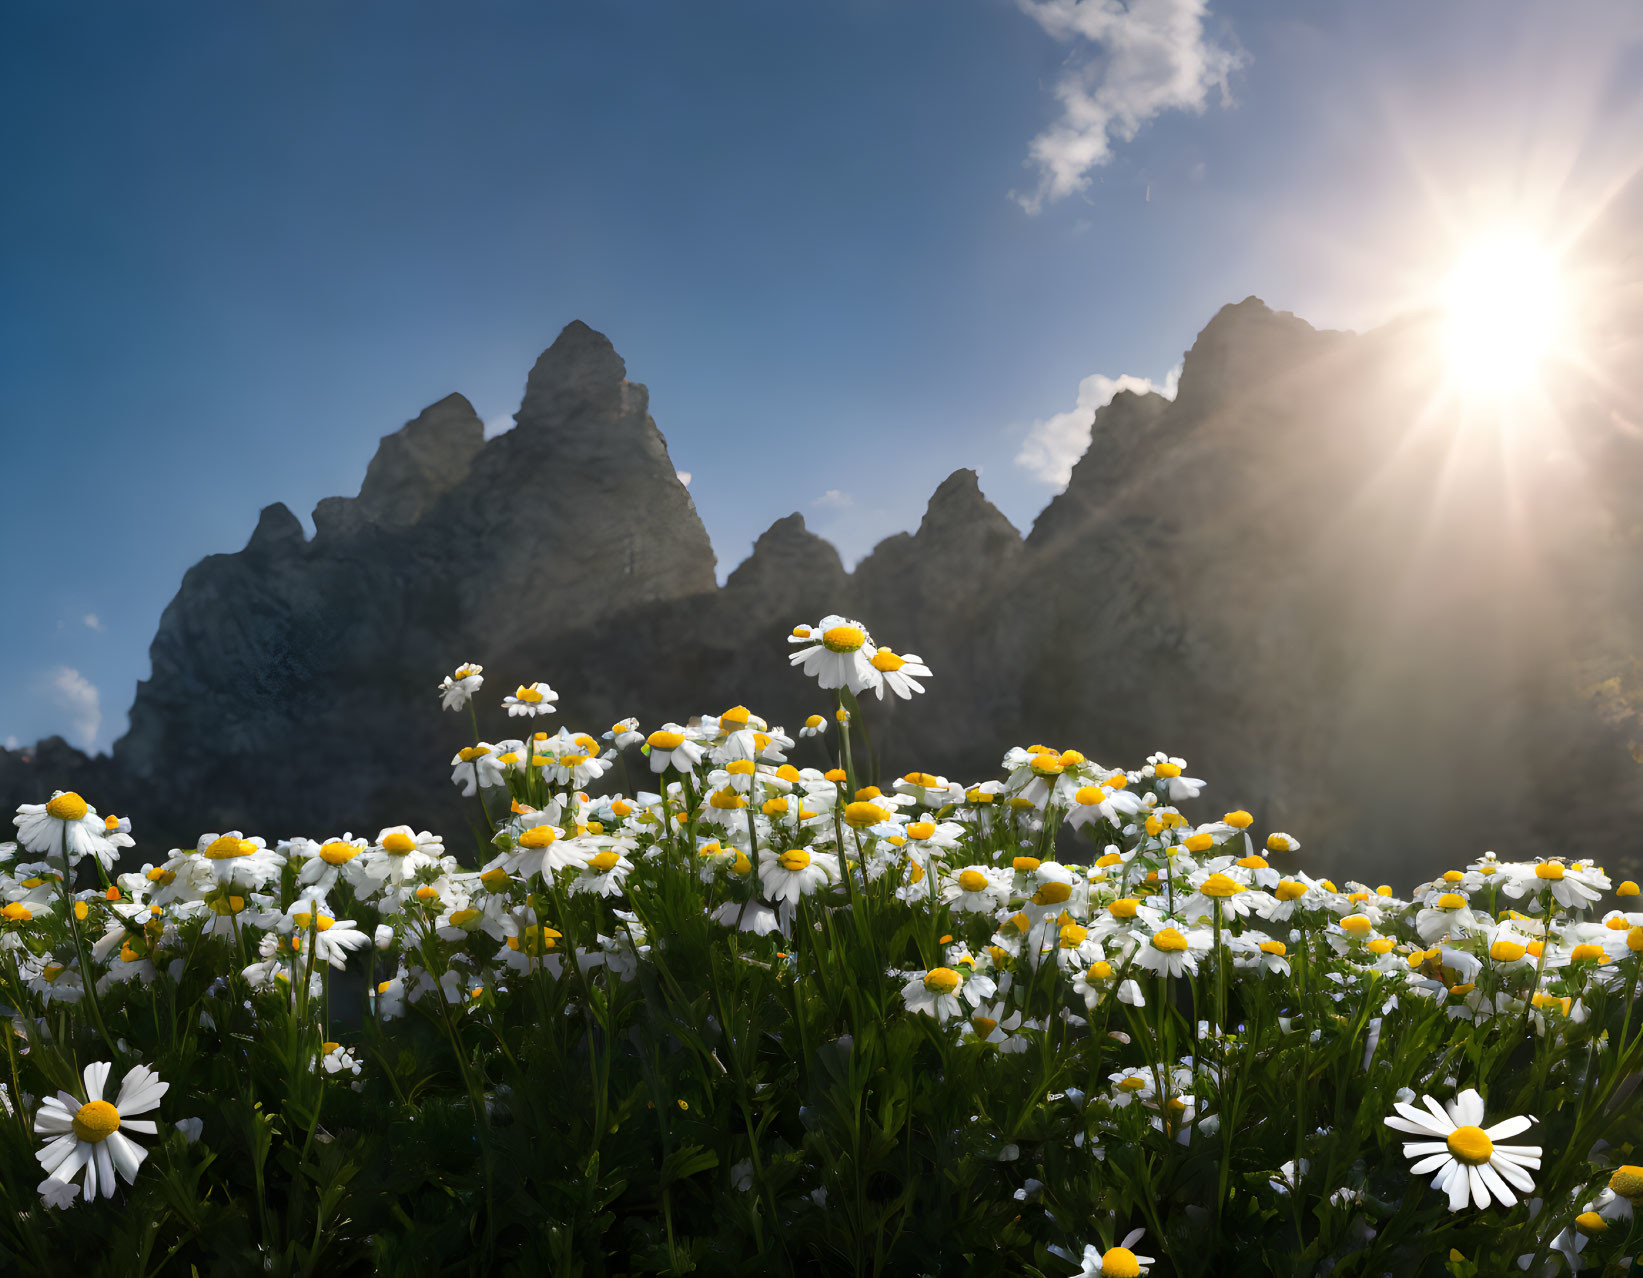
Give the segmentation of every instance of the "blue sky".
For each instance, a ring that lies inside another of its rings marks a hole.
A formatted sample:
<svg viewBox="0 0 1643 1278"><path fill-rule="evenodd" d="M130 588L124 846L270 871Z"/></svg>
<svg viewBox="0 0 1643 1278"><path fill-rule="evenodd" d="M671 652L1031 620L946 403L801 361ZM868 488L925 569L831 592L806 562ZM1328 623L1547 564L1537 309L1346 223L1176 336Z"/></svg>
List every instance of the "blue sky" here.
<svg viewBox="0 0 1643 1278"><path fill-rule="evenodd" d="M916 525L930 491L956 466L976 467L986 493L1023 528L1056 490L1094 407L1120 375L1162 383L1215 309L1252 293L1323 326L1366 328L1411 305L1472 226L1516 205L1556 219L1598 202L1637 168L1643 6L1530 0L1202 3L1197 0L835 0L831 3L398 3L179 5L15 3L0 11L0 96L6 188L0 225L0 577L8 604L0 634L0 743L57 732L104 750L118 736L159 615L193 561L244 544L263 505L282 500L305 519L320 497L355 492L378 438L453 389L501 428L536 354L574 317L607 332L642 382L728 573L772 520L798 509L852 561L883 536Z"/></svg>

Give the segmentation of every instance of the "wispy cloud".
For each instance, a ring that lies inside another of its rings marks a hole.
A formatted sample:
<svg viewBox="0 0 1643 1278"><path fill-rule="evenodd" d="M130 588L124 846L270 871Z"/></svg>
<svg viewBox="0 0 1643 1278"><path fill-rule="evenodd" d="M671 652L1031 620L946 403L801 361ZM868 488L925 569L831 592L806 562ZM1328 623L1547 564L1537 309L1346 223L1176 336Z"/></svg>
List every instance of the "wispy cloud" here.
<svg viewBox="0 0 1643 1278"><path fill-rule="evenodd" d="M692 472L681 470L676 470L676 476L681 484L688 487L692 478Z"/></svg>
<svg viewBox="0 0 1643 1278"><path fill-rule="evenodd" d="M1039 171L1040 183L1031 193L1011 193L1028 213L1088 187L1091 171L1111 161L1115 144L1132 140L1144 124L1167 110L1203 112L1212 91L1219 89L1222 103L1230 102L1229 76L1246 61L1241 48L1219 43L1205 30L1207 0L1025 0L1017 2L1052 37L1070 47L1064 70L1053 91L1062 108L1061 118L1031 141L1028 160Z"/></svg>
<svg viewBox="0 0 1643 1278"><path fill-rule="evenodd" d="M1097 411L1106 405L1121 391L1140 393L1155 392L1173 400L1181 371L1179 363L1170 370L1162 384L1156 384L1151 379L1125 374L1115 378L1094 374L1080 381L1075 408L1034 422L1029 428L1014 461L1037 479L1061 489L1068 483L1072 468L1088 447L1093 419Z"/></svg>
<svg viewBox="0 0 1643 1278"><path fill-rule="evenodd" d="M68 735L72 742L89 752L95 750L102 720L99 690L78 671L70 667L60 666L50 671L48 677L48 689L56 705L69 714Z"/></svg>
<svg viewBox="0 0 1643 1278"><path fill-rule="evenodd" d="M87 628L100 633L107 629L96 613L88 613L82 619L83 623Z"/></svg>
<svg viewBox="0 0 1643 1278"><path fill-rule="evenodd" d="M842 509L853 505L853 498L849 493L835 489L829 489L811 502L811 506L820 509Z"/></svg>

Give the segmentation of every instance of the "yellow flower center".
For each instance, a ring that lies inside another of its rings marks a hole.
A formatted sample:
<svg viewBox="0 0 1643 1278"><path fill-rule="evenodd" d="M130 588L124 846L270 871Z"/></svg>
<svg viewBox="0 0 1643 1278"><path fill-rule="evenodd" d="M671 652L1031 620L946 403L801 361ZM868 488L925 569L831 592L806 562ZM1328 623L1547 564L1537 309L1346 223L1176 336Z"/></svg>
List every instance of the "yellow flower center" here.
<svg viewBox="0 0 1643 1278"><path fill-rule="evenodd" d="M1139 1278L1141 1271L1136 1254L1124 1247L1113 1247L1102 1255L1100 1274L1102 1278Z"/></svg>
<svg viewBox="0 0 1643 1278"><path fill-rule="evenodd" d="M676 749L684 743L685 738L682 733L663 730L659 730L650 734L648 744L654 749L668 751Z"/></svg>
<svg viewBox="0 0 1643 1278"><path fill-rule="evenodd" d="M1243 886L1223 873L1217 872L1209 877L1200 888L1201 894L1215 898L1227 898L1246 890Z"/></svg>
<svg viewBox="0 0 1643 1278"><path fill-rule="evenodd" d="M334 924L334 920L324 915L316 915L305 911L296 913L292 917L295 927L300 930L305 931L312 927L321 932L328 931Z"/></svg>
<svg viewBox="0 0 1643 1278"><path fill-rule="evenodd" d="M1244 810L1235 810L1224 815L1223 822L1239 830L1247 829L1253 822L1254 818L1250 813Z"/></svg>
<svg viewBox="0 0 1643 1278"><path fill-rule="evenodd" d="M214 840L206 847L203 854L206 858L214 860L239 858L254 853L257 849L255 844L226 834Z"/></svg>
<svg viewBox="0 0 1643 1278"><path fill-rule="evenodd" d="M1497 962L1513 962L1524 958L1527 952L1527 945L1509 940L1497 940L1491 944L1489 951L1490 958Z"/></svg>
<svg viewBox="0 0 1643 1278"><path fill-rule="evenodd" d="M404 855L416 850L416 841L409 835L399 831L389 833L383 838L381 846L384 851L392 855Z"/></svg>
<svg viewBox="0 0 1643 1278"><path fill-rule="evenodd" d="M814 729L821 727L825 722L825 718L819 714L813 714L808 716L805 722L805 726L809 728Z"/></svg>
<svg viewBox="0 0 1643 1278"><path fill-rule="evenodd" d="M509 881L509 876L504 869L497 867L480 874L480 881L490 892L498 892L504 889Z"/></svg>
<svg viewBox="0 0 1643 1278"><path fill-rule="evenodd" d="M527 927L522 936L511 936L507 938L507 944L510 949L516 952L522 951L529 955L538 955L555 948L555 942L562 934L558 931L544 925L536 927Z"/></svg>
<svg viewBox="0 0 1643 1278"><path fill-rule="evenodd" d="M748 724L750 717L750 712L745 706L737 705L723 712L719 717L721 727L741 728Z"/></svg>
<svg viewBox="0 0 1643 1278"><path fill-rule="evenodd" d="M1368 916L1360 914L1344 916L1340 921L1340 925L1344 931L1356 936L1362 936L1371 931L1373 926L1372 921Z"/></svg>
<svg viewBox="0 0 1643 1278"><path fill-rule="evenodd" d="M899 670L906 664L904 659L887 649L879 648L871 660L871 664L881 672L893 672Z"/></svg>
<svg viewBox="0 0 1643 1278"><path fill-rule="evenodd" d="M1368 942L1367 947L1372 954L1383 955L1390 952L1395 946L1394 940L1389 937L1377 937Z"/></svg>
<svg viewBox="0 0 1643 1278"><path fill-rule="evenodd" d="M1623 1165L1612 1174L1608 1187L1618 1195L1634 1202L1643 1200L1643 1166L1633 1165Z"/></svg>
<svg viewBox="0 0 1643 1278"><path fill-rule="evenodd" d="M533 687L521 685L516 690L515 697L516 701L532 704L540 703L544 698L544 694Z"/></svg>
<svg viewBox="0 0 1643 1278"><path fill-rule="evenodd" d="M958 988L962 980L957 972L945 967L938 967L927 972L923 981L925 987L928 991L941 995L948 995Z"/></svg>
<svg viewBox="0 0 1643 1278"><path fill-rule="evenodd" d="M458 759L463 762L470 762L483 757L490 752L485 748L477 745L463 748L458 752Z"/></svg>
<svg viewBox="0 0 1643 1278"><path fill-rule="evenodd" d="M1285 943L1275 940L1269 940L1260 943L1259 947L1261 951L1270 955L1281 957L1285 956L1287 952Z"/></svg>
<svg viewBox="0 0 1643 1278"><path fill-rule="evenodd" d="M1489 1162L1493 1154L1494 1144L1481 1128L1474 1126L1459 1126L1447 1136L1447 1147L1457 1161L1469 1165L1481 1165Z"/></svg>
<svg viewBox="0 0 1643 1278"><path fill-rule="evenodd" d="M1307 888L1305 884L1297 880L1290 880L1286 879L1279 881L1274 890L1274 895L1281 901L1291 901L1298 900L1306 894Z"/></svg>
<svg viewBox="0 0 1643 1278"><path fill-rule="evenodd" d="M353 859L358 855L359 849L354 845L340 841L329 841L321 846L319 853L321 860L330 865L339 866Z"/></svg>
<svg viewBox="0 0 1643 1278"><path fill-rule="evenodd" d="M1088 931L1085 927L1074 923L1069 923L1061 927L1059 934L1060 948L1075 949L1087 939Z"/></svg>
<svg viewBox="0 0 1643 1278"><path fill-rule="evenodd" d="M1111 979L1114 974L1114 970L1109 962L1100 960L1090 966L1086 973L1086 979L1092 981Z"/></svg>
<svg viewBox="0 0 1643 1278"><path fill-rule="evenodd" d="M1438 899L1436 903L1437 908L1452 910L1464 909L1467 905L1466 897L1456 893L1443 893Z"/></svg>
<svg viewBox="0 0 1643 1278"><path fill-rule="evenodd" d="M1608 1229L1608 1225L1601 1215L1594 1211L1587 1211L1578 1215L1575 1220L1576 1226L1583 1232L1589 1234L1599 1234L1604 1232Z"/></svg>
<svg viewBox="0 0 1643 1278"><path fill-rule="evenodd" d="M911 822L905 829L905 833L908 838L920 841L927 840L933 837L936 828L933 823L927 821Z"/></svg>
<svg viewBox="0 0 1643 1278"><path fill-rule="evenodd" d="M1181 767L1175 764L1166 762L1155 765L1154 771L1157 777L1168 778L1175 778L1181 776Z"/></svg>
<svg viewBox="0 0 1643 1278"><path fill-rule="evenodd" d="M481 917L482 911L478 909L469 907L455 911L451 915L449 921L452 926L463 927Z"/></svg>
<svg viewBox="0 0 1643 1278"><path fill-rule="evenodd" d="M829 628L822 634L822 643L831 652L842 654L859 650L866 643L866 634L855 626L841 625Z"/></svg>
<svg viewBox="0 0 1643 1278"><path fill-rule="evenodd" d="M589 858L588 864L589 868L600 873L605 873L615 868L619 862L619 854L609 849L598 853Z"/></svg>
<svg viewBox="0 0 1643 1278"><path fill-rule="evenodd" d="M1130 1075L1119 1081L1117 1085L1120 1090L1132 1092L1143 1090L1147 1085L1147 1081L1144 1077L1137 1075Z"/></svg>
<svg viewBox="0 0 1643 1278"><path fill-rule="evenodd" d="M81 1107L72 1121L72 1127L76 1136L83 1141L96 1144L104 1141L120 1127L120 1116L114 1105L104 1100L90 1101Z"/></svg>
<svg viewBox="0 0 1643 1278"><path fill-rule="evenodd" d="M1035 871L1039 868L1041 862L1038 858L1030 856L1017 856L1012 861L1012 868L1017 871L1028 873Z"/></svg>
<svg viewBox="0 0 1643 1278"><path fill-rule="evenodd" d="M977 1035L984 1039L990 1036L997 1027L997 1020L977 1013L971 1019L971 1023Z"/></svg>
<svg viewBox="0 0 1643 1278"><path fill-rule="evenodd" d="M1075 793L1074 800L1078 805L1092 806L1103 802L1109 797L1106 790L1098 785L1087 785L1079 788Z"/></svg>
<svg viewBox="0 0 1643 1278"><path fill-rule="evenodd" d="M873 803L865 801L855 801L846 806L844 816L846 823L853 828L865 828L888 820L890 815L886 810Z"/></svg>
<svg viewBox="0 0 1643 1278"><path fill-rule="evenodd" d="M1165 953L1186 951L1189 944L1187 938L1175 928L1167 927L1154 935L1151 939L1151 944L1155 948Z"/></svg>
<svg viewBox="0 0 1643 1278"><path fill-rule="evenodd" d="M990 881L983 872L973 869L967 869L958 874L958 884L964 891L973 893L982 891L988 886Z"/></svg>
<svg viewBox="0 0 1643 1278"><path fill-rule="evenodd" d="M0 911L0 919L9 922L26 922L31 920L33 914L23 903L7 903Z"/></svg>
<svg viewBox="0 0 1643 1278"><path fill-rule="evenodd" d="M1071 885L1056 881L1052 881L1042 884L1032 899L1035 904L1044 905L1052 905L1064 903L1069 899L1072 893Z"/></svg>
<svg viewBox="0 0 1643 1278"><path fill-rule="evenodd" d="M790 849L782 853L778 859L782 868L791 871L799 871L809 866L812 859L810 853L802 849Z"/></svg>
<svg viewBox="0 0 1643 1278"><path fill-rule="evenodd" d="M1131 919L1136 918L1140 902L1137 898L1123 898L1111 902L1107 908L1110 915L1118 919Z"/></svg>
<svg viewBox="0 0 1643 1278"><path fill-rule="evenodd" d="M1606 951L1601 947L1594 944L1584 943L1575 946L1571 952L1570 957L1570 962L1599 961L1606 959Z"/></svg>
<svg viewBox="0 0 1643 1278"><path fill-rule="evenodd" d="M78 821L87 815L88 805L78 793L66 792L52 798L46 805L47 815L58 820L67 822Z"/></svg>
<svg viewBox="0 0 1643 1278"><path fill-rule="evenodd" d="M1046 755L1040 755L1034 757L1031 763L1031 770L1035 775L1043 777L1058 776L1062 774L1065 769L1058 756Z"/></svg>
<svg viewBox="0 0 1643 1278"><path fill-rule="evenodd" d="M1291 841L1286 837L1280 834L1274 834L1269 836L1266 842L1267 850L1275 852L1285 852L1291 850Z"/></svg>
<svg viewBox="0 0 1643 1278"><path fill-rule="evenodd" d="M1633 952L1643 952L1643 925L1630 927L1627 934L1627 941L1628 949Z"/></svg>
<svg viewBox="0 0 1643 1278"><path fill-rule="evenodd" d="M709 798L709 805L716 810L737 810L745 807L747 801L733 790L727 788L712 792Z"/></svg>
<svg viewBox="0 0 1643 1278"><path fill-rule="evenodd" d="M1236 863L1240 868L1253 869L1262 869L1269 868L1269 863L1263 858L1258 855L1251 855L1239 859Z"/></svg>
<svg viewBox="0 0 1643 1278"><path fill-rule="evenodd" d="M1561 864L1554 862L1546 862L1536 866L1535 871L1536 877L1544 880L1555 881L1563 879L1565 873L1564 868Z"/></svg>
<svg viewBox="0 0 1643 1278"><path fill-rule="evenodd" d="M1109 868L1113 866L1123 864L1123 858L1120 853L1112 852L1103 854L1095 863L1096 867L1101 868Z"/></svg>
<svg viewBox="0 0 1643 1278"><path fill-rule="evenodd" d="M1615 890L1617 895L1623 897L1636 897L1643 891L1635 880L1627 880L1620 883Z"/></svg>

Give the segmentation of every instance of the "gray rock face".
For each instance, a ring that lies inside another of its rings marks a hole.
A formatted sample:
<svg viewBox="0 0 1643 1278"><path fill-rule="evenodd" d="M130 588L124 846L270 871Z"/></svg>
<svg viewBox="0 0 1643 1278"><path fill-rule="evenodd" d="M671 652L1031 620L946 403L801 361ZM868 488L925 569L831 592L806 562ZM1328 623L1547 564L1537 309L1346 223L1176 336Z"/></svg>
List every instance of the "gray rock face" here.
<svg viewBox="0 0 1643 1278"><path fill-rule="evenodd" d="M924 698L868 703L864 726L884 768L990 776L1007 744L1046 741L1118 765L1166 747L1214 782L1211 816L1236 805L1301 838L1319 867L1402 883L1493 846L1505 856L1569 851L1623 866L1643 807L1643 667L1637 654L1643 598L1633 566L1643 529L1632 498L1643 449L1604 397L1571 397L1556 439L1477 431L1442 401L1433 333L1414 322L1360 336L1320 331L1251 299L1220 311L1187 354L1177 399L1122 393L1095 416L1089 449L1025 538L982 495L974 471L957 470L937 489L917 530L887 538L851 572L797 514L775 522L720 590L708 539L638 386L604 336L572 323L531 370L514 430L489 441L468 402L453 394L383 441L357 497L321 501L312 542L285 506L266 508L245 550L196 564L162 618L126 735L110 760L87 761L57 742L0 756L0 797L15 804L75 784L136 819L143 849L225 827L319 836L407 820L458 836L466 821L445 762L466 739L467 722L439 712L433 683L464 659L488 666L481 722L493 736L509 731L494 704L517 681L544 678L561 691L561 721L596 732L627 713L652 723L743 703L790 728L832 703L787 667L787 630L832 610L860 617L884 645L923 657L936 671ZM823 762L807 741L798 761Z"/></svg>

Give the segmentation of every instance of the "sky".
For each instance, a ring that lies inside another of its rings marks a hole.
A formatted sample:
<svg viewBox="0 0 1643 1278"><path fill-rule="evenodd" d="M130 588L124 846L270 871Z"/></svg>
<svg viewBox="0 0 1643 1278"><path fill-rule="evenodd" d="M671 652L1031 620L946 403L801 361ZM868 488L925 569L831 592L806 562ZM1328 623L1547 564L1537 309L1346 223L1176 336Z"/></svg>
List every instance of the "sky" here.
<svg viewBox="0 0 1643 1278"><path fill-rule="evenodd" d="M1643 4L1532 0L1219 0L834 0L824 5L736 2L430 3L64 4L23 0L0 9L0 297L0 745L56 734L96 751L118 739L160 615L191 563L244 545L263 506L281 500L304 520L321 497L355 493L378 439L451 390L467 395L493 432L508 428L533 359L574 318L607 333L641 383L728 574L771 522L797 510L852 563L888 534L916 527L930 493L954 468L976 468L985 493L1023 530L1066 481L1096 408L1120 388L1172 390L1183 353L1220 306L1254 294L1321 327L1368 329L1422 303L1470 234L1507 215L1571 237L1633 179L1643 158Z"/></svg>

